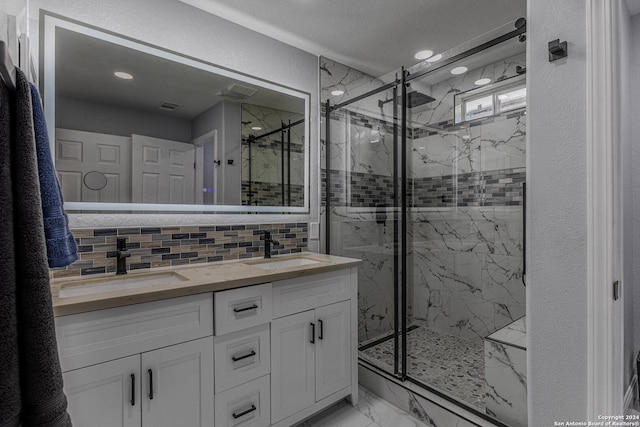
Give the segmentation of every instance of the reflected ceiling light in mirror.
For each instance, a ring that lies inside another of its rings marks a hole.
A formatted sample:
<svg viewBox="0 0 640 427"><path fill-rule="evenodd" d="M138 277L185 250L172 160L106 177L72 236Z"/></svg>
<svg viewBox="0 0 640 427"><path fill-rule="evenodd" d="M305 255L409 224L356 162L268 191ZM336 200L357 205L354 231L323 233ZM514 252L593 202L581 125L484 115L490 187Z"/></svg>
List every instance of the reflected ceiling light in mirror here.
<svg viewBox="0 0 640 427"><path fill-rule="evenodd" d="M262 127L258 126L254 126L250 129L254 130L259 131L257 130L262 130Z"/></svg>
<svg viewBox="0 0 640 427"><path fill-rule="evenodd" d="M487 78L482 78L480 79L475 81L474 84L478 86L480 86L488 84L491 82L491 79Z"/></svg>
<svg viewBox="0 0 640 427"><path fill-rule="evenodd" d="M132 74L125 72L121 71L118 71L114 72L114 74L117 78L125 80L131 80L134 78Z"/></svg>
<svg viewBox="0 0 640 427"><path fill-rule="evenodd" d="M432 63L440 61L443 57L443 55L441 54L437 54L435 55L430 57L426 59L427 62Z"/></svg>
<svg viewBox="0 0 640 427"><path fill-rule="evenodd" d="M331 93L332 96L339 96L344 94L344 91L340 90L333 90Z"/></svg>
<svg viewBox="0 0 640 427"><path fill-rule="evenodd" d="M431 57L432 57L434 52L430 50L421 50L415 54L415 58L419 60L425 60Z"/></svg>
<svg viewBox="0 0 640 427"><path fill-rule="evenodd" d="M500 94L499 96L498 94L498 99L501 100L505 100L509 98L510 97L506 94Z"/></svg>
<svg viewBox="0 0 640 427"><path fill-rule="evenodd" d="M458 75L465 73L468 71L468 68L463 66L459 66L461 67L456 67L451 70L451 74Z"/></svg>

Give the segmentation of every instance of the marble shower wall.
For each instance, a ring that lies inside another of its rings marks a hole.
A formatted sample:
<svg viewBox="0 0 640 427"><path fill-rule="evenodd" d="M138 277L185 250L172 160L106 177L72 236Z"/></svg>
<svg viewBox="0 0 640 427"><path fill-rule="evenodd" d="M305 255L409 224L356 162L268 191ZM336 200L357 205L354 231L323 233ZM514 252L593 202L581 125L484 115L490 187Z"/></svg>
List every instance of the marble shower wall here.
<svg viewBox="0 0 640 427"><path fill-rule="evenodd" d="M515 67L524 65L524 53L430 86L415 86L437 100L413 114L408 136L412 152L409 167L410 179L409 267L408 314L411 322L425 325L439 332L478 341L524 314L525 301L522 280L522 190L526 169L526 112L522 110L461 125L453 124L454 94L473 89L475 80L483 77L498 78L516 76ZM391 89L331 113L331 189L331 253L364 259L359 276L359 338L361 342L387 334L393 330L393 204L395 196L393 169L393 121L390 102L379 107L377 102L393 98ZM333 103L351 98L386 83L389 78L378 79L321 57L321 100L331 99ZM322 217L324 226L326 180L325 159L325 115L321 128L323 179ZM343 96L331 97L330 92L335 89L346 90ZM379 217L384 210L386 219Z"/></svg>
<svg viewBox="0 0 640 427"><path fill-rule="evenodd" d="M251 148L251 164L252 168L251 179L252 204L265 205L282 205L282 167L281 136L279 132L273 135L255 141ZM259 135L281 128L283 123L295 122L303 118L304 114L296 113L248 104L242 104L242 204L249 204L249 151L247 139L250 135ZM288 169L290 166L291 180L291 200L284 203L290 206L304 206L304 156L305 126L301 124L291 128L291 143L290 164L286 156L287 140L285 134L285 184L287 181ZM250 129L256 126L262 127L259 131ZM288 191L285 185L285 194Z"/></svg>
<svg viewBox="0 0 640 427"><path fill-rule="evenodd" d="M482 206L480 207L430 208L413 209L412 215L413 299L413 321L439 332L479 342L488 335L524 315L525 311L525 287L522 281L522 206Z"/></svg>

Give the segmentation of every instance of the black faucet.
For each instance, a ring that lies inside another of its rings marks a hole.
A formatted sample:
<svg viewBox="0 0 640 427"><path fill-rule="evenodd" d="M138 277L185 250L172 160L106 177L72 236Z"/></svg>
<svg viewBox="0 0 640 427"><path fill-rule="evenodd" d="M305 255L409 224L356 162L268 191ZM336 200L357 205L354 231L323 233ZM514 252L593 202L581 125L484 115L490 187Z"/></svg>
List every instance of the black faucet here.
<svg viewBox="0 0 640 427"><path fill-rule="evenodd" d="M126 238L117 238L117 266L116 275L127 274L126 258L131 256L130 250L127 250L126 243Z"/></svg>
<svg viewBox="0 0 640 427"><path fill-rule="evenodd" d="M279 242L272 239L271 234L269 231L265 231L264 234L265 253L264 258L266 259L271 258L271 245L272 243L277 245L281 244Z"/></svg>

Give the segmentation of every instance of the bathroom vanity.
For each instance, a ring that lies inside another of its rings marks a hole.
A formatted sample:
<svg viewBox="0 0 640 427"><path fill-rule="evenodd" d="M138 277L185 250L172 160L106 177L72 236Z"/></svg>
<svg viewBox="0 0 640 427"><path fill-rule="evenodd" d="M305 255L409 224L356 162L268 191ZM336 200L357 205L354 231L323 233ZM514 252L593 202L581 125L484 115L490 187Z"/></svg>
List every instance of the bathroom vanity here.
<svg viewBox="0 0 640 427"><path fill-rule="evenodd" d="M54 282L52 286L58 348L73 425L138 426L291 426L346 397L357 404L357 278L358 260L318 254L304 253L265 260L241 261L129 274L124 279L114 276L87 280Z"/></svg>

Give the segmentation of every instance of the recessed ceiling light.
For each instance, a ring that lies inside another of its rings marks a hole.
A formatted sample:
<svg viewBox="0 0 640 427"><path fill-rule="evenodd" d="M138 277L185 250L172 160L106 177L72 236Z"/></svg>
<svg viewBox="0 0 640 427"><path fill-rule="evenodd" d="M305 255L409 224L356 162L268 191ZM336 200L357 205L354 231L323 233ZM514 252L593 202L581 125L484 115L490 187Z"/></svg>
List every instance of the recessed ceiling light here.
<svg viewBox="0 0 640 427"><path fill-rule="evenodd" d="M433 55L433 51L429 50L424 50L420 51L415 54L415 58L419 60L424 60L432 56Z"/></svg>
<svg viewBox="0 0 640 427"><path fill-rule="evenodd" d="M332 96L339 96L344 94L344 91L342 90L333 90L331 93Z"/></svg>
<svg viewBox="0 0 640 427"><path fill-rule="evenodd" d="M121 79L127 80L131 80L134 78L132 74L125 72L121 71L117 71L113 74L117 77Z"/></svg>
<svg viewBox="0 0 640 427"><path fill-rule="evenodd" d="M482 78L480 79L475 81L475 85L476 85L480 86L485 85L491 82L491 79L487 78Z"/></svg>
<svg viewBox="0 0 640 427"><path fill-rule="evenodd" d="M254 126L250 129L255 130L262 130L262 127L256 126Z"/></svg>
<svg viewBox="0 0 640 427"><path fill-rule="evenodd" d="M443 57L443 55L441 54L437 54L427 59L427 62L431 62L429 63L440 61Z"/></svg>
<svg viewBox="0 0 640 427"><path fill-rule="evenodd" d="M468 140L472 137L469 135L465 135L461 137L463 138L461 139Z"/></svg>
<svg viewBox="0 0 640 427"><path fill-rule="evenodd" d="M467 69L469 68L462 66L454 68L451 70L451 74L457 75L465 73L469 70Z"/></svg>

